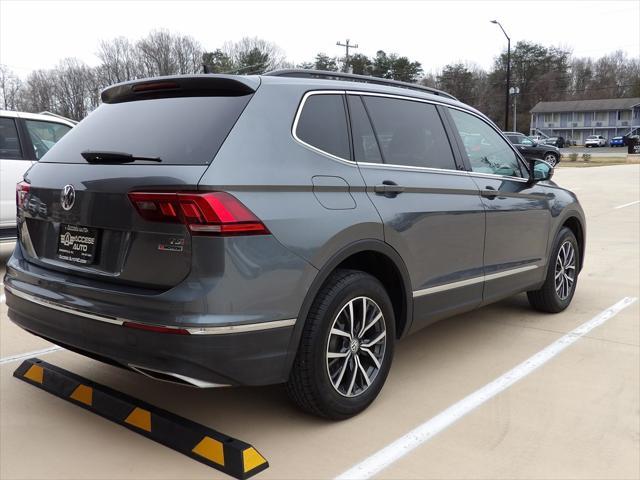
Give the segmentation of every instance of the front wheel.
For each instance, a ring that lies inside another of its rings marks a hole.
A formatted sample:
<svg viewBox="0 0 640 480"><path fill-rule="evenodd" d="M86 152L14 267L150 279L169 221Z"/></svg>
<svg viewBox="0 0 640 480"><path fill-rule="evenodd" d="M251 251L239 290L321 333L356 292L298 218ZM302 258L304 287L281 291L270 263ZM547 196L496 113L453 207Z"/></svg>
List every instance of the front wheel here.
<svg viewBox="0 0 640 480"><path fill-rule="evenodd" d="M383 285L374 277L364 272L352 270L337 270L328 280L316 297L307 317L297 355L286 388L291 399L302 409L313 414L335 420L346 419L359 413L368 407L378 395L387 377L392 361L395 336L395 319L391 302Z"/></svg>
<svg viewBox="0 0 640 480"><path fill-rule="evenodd" d="M552 153L547 153L544 158L545 161L550 164L550 165L555 167L558 162L558 156Z"/></svg>
<svg viewBox="0 0 640 480"><path fill-rule="evenodd" d="M549 262L545 282L539 290L526 292L531 306L538 310L549 313L559 313L568 307L574 295L577 283L580 260L580 252L576 238L570 229L563 227L558 234Z"/></svg>

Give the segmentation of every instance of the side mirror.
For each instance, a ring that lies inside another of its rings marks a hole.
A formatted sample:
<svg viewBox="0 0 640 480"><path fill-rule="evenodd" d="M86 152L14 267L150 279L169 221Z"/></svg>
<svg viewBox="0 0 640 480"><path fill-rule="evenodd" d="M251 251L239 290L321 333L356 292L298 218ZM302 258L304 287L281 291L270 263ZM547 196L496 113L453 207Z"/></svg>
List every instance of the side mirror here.
<svg viewBox="0 0 640 480"><path fill-rule="evenodd" d="M546 180L550 180L553 176L554 172L554 167L546 161L532 158L528 158L529 166L529 179L530 183L533 183Z"/></svg>

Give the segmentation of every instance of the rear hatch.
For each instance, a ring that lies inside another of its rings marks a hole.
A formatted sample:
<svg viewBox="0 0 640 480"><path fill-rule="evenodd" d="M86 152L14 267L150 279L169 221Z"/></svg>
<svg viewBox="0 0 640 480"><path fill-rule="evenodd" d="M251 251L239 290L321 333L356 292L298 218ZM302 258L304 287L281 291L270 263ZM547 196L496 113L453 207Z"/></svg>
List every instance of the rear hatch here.
<svg viewBox="0 0 640 480"><path fill-rule="evenodd" d="M102 98L104 103L54 146L27 174L24 182L18 185L19 233L23 253L29 262L84 278L155 289L167 289L177 284L189 274L191 267L191 234L184 222L158 221L140 209L171 208L171 201L162 204L145 201L145 194L160 192L171 195L196 191L199 181L259 85L259 79L208 75L187 77L168 77L118 85L103 91ZM131 196L132 192L145 192L137 197Z"/></svg>

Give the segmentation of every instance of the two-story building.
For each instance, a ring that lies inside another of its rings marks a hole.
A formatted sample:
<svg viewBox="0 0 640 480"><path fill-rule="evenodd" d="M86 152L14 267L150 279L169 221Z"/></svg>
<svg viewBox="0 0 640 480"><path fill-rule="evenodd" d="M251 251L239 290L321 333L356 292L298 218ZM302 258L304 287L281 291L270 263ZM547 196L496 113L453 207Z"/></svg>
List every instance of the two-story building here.
<svg viewBox="0 0 640 480"><path fill-rule="evenodd" d="M537 103L531 111L531 121L530 132L532 136L541 133L548 136L559 136L573 140L579 144L583 144L588 135L601 135L608 139L615 136L624 135L640 127L640 98L618 98L611 99L541 102Z"/></svg>

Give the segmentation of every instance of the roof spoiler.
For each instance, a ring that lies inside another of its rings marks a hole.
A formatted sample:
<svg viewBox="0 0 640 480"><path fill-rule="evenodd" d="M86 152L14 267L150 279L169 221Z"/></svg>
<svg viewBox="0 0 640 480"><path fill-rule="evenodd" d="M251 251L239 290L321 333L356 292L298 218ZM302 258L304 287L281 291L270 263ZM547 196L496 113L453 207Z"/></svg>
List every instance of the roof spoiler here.
<svg viewBox="0 0 640 480"><path fill-rule="evenodd" d="M163 98L210 96L240 96L252 94L256 91L260 84L260 78L256 76L242 76L201 74L199 75L167 76L142 79L120 83L109 87L101 92L101 98L103 103L118 103L139 100Z"/></svg>

